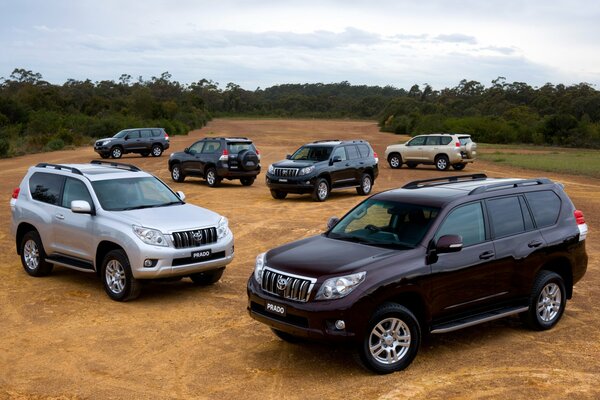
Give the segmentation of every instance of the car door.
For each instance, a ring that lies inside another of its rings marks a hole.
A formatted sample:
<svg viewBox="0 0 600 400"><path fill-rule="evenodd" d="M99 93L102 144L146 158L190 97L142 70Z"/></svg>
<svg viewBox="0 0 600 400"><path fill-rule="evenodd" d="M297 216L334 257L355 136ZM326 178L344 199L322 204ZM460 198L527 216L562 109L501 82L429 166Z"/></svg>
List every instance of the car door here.
<svg viewBox="0 0 600 400"><path fill-rule="evenodd" d="M330 162L331 166L330 171L330 175L333 187L339 187L348 185L351 180L354 179L350 176L351 167L351 163L348 157L346 150L346 146L340 146L335 148L330 158Z"/></svg>
<svg viewBox="0 0 600 400"><path fill-rule="evenodd" d="M221 142L216 140L206 140L202 149L201 153L196 157L199 167L203 175L206 171L206 167L209 163L215 165L219 157L216 155L223 151L221 148Z"/></svg>
<svg viewBox="0 0 600 400"><path fill-rule="evenodd" d="M201 154L204 144L204 140L200 140L191 145L184 153L181 161L182 173L190 175L202 175L202 168L200 160Z"/></svg>
<svg viewBox="0 0 600 400"><path fill-rule="evenodd" d="M137 130L133 130L135 131L130 131L125 137L124 143L124 147L127 152L137 150L141 148L141 143L140 132Z"/></svg>
<svg viewBox="0 0 600 400"><path fill-rule="evenodd" d="M406 143L404 151L401 154L403 161L421 161L423 158L423 152L425 144L426 136L417 136Z"/></svg>
<svg viewBox="0 0 600 400"><path fill-rule="evenodd" d="M349 145L345 146L350 165L348 172L348 179L352 179L348 183L352 185L357 185L360 181L361 176L365 168L364 160L361 157L358 147L355 145Z"/></svg>
<svg viewBox="0 0 600 400"><path fill-rule="evenodd" d="M76 266L93 268L93 260L95 252L94 244L95 232L94 216L87 214L79 214L71 211L71 202L75 200L82 200L87 201L94 209L94 203L91 197L88 189L83 181L75 178L67 177L64 184L61 199L60 208L56 211L55 216L54 230L55 236L55 250L59 255L68 257L77 261L81 261L90 265L78 264Z"/></svg>
<svg viewBox="0 0 600 400"><path fill-rule="evenodd" d="M498 294L495 282L496 273L492 265L495 255L494 243L490 240L483 204L479 201L459 206L450 211L436 232L434 238L435 243L441 236L452 234L461 236L463 240L463 248L458 252L438 255L436 260L431 264L431 279L430 292L432 308L432 316L436 319L448 317L478 308L483 308L489 305Z"/></svg>
<svg viewBox="0 0 600 400"><path fill-rule="evenodd" d="M55 223L57 220L56 215L62 212L60 205L62 190L66 176L41 172L36 172L29 178L29 189L35 208L30 216L30 220L39 232L43 247L47 255L51 255L56 252L55 233Z"/></svg>
<svg viewBox="0 0 600 400"><path fill-rule="evenodd" d="M141 130L140 131L140 149L150 151L153 143L152 130L148 129L143 129Z"/></svg>
<svg viewBox="0 0 600 400"><path fill-rule="evenodd" d="M423 147L423 155L422 153L423 160L433 162L436 155L440 152L441 142L441 136L428 136Z"/></svg>

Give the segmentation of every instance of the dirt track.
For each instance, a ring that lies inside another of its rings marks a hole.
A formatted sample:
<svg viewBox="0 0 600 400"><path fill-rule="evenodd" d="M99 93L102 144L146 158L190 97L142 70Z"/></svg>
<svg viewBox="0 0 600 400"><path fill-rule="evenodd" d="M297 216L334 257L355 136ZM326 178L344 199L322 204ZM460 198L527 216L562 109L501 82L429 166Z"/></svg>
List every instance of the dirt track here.
<svg viewBox="0 0 600 400"><path fill-rule="evenodd" d="M379 132L373 122L296 120L218 120L186 137L172 137L172 147L160 159L126 155L121 161L133 163L159 176L175 189L184 191L188 201L227 215L236 239L236 255L220 282L210 288L197 288L187 281L146 285L138 301L117 304L106 296L97 277L56 266L51 277L31 278L23 271L9 229L10 208L7 201L28 167L39 162L84 162L97 158L92 147L0 160L0 190L6 202L0 209L0 219L5 220L0 239L0 398L85 398L130 399L138 398L297 399L354 398L358 399L539 398L600 398L600 306L593 298L600 299L600 245L595 241L600 230L600 181L580 177L519 170L478 162L461 173L484 172L491 176L533 177L543 175L562 181L577 207L583 211L591 231L586 241L590 261L587 274L575 289L574 298L568 302L565 315L556 328L543 333L526 330L516 318L502 320L426 339L414 363L406 371L385 376L375 376L357 367L348 351L317 345L292 345L278 340L266 327L247 316L245 285L258 253L286 242L322 232L329 216L340 215L362 199L352 190L334 192L326 203L313 203L308 196L290 195L284 202L272 199L264 183L264 173L251 188L227 181L215 190L195 178L178 184L171 181L166 162L170 152L179 151L203 135L249 135L261 151L263 169L310 140L330 138L366 138L380 155L380 176L374 187L374 192L397 187L410 180L440 176L433 167L391 170L383 158L385 146L401 138Z"/></svg>

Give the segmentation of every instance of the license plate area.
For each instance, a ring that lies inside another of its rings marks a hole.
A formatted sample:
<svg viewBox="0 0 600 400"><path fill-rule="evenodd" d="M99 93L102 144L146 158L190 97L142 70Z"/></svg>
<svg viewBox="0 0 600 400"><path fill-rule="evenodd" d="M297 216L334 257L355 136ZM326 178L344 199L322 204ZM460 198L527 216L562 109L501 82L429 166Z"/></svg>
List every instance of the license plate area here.
<svg viewBox="0 0 600 400"><path fill-rule="evenodd" d="M205 250L195 251L191 253L191 258L197 261L200 261L205 260L210 258L212 253L210 249Z"/></svg>
<svg viewBox="0 0 600 400"><path fill-rule="evenodd" d="M287 311L285 306L283 305L270 302L266 302L265 306L265 310L270 313L275 314L281 316L286 316Z"/></svg>
<svg viewBox="0 0 600 400"><path fill-rule="evenodd" d="M283 183L287 183L289 181L286 179L279 179L279 182Z"/></svg>

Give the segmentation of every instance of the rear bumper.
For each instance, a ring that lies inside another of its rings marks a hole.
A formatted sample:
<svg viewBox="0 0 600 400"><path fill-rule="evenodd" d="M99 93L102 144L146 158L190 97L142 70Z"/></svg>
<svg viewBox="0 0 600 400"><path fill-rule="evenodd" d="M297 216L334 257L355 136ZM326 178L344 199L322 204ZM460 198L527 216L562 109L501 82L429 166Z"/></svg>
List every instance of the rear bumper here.
<svg viewBox="0 0 600 400"><path fill-rule="evenodd" d="M260 174L261 169L260 164L256 170L249 171L232 169L231 170L229 166L225 166L220 163L217 167L217 176L228 179L250 178L255 177Z"/></svg>

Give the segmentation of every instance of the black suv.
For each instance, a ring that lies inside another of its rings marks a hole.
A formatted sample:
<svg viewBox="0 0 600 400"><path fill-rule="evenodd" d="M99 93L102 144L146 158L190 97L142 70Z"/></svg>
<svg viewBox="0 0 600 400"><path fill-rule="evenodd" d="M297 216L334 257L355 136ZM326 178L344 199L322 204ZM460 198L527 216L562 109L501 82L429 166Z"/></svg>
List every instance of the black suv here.
<svg viewBox="0 0 600 400"><path fill-rule="evenodd" d="M243 137L216 137L200 139L182 152L171 153L168 164L172 179L178 182L183 182L186 176L194 176L204 178L210 187L218 186L223 179L233 180L238 178L244 186L251 186L261 169L259 152L250 139Z"/></svg>
<svg viewBox="0 0 600 400"><path fill-rule="evenodd" d="M351 141L329 140L311 142L301 147L293 154L287 156L285 160L270 165L266 177L266 184L270 189L272 197L276 199L284 199L289 192L298 194L311 193L314 201L325 201L332 189L342 189L355 187L358 194L363 195L369 194L378 175L378 157L367 141L359 140Z"/></svg>
<svg viewBox="0 0 600 400"><path fill-rule="evenodd" d="M153 156L158 157L162 155L163 151L169 148L170 144L168 135L163 128L137 128L133 129L126 129L119 132L110 138L99 139L95 142L94 149L101 157L105 159L111 157L118 159L124 154L131 153L138 153L145 157L151 154Z"/></svg>
<svg viewBox="0 0 600 400"><path fill-rule="evenodd" d="M253 274L248 281L248 311L253 318L270 326L276 335L291 342L299 337L354 344L364 366L378 373L388 373L406 368L415 357L423 334L448 332L504 317L517 314L534 330L551 329L561 319L567 300L573 296L573 285L585 275L588 259L584 245L588 229L581 211L577 210L560 185L544 178L530 180L512 179L488 179L483 173L411 182L402 188L377 194L360 203L340 220L331 218L325 233L281 246L258 256Z"/></svg>

